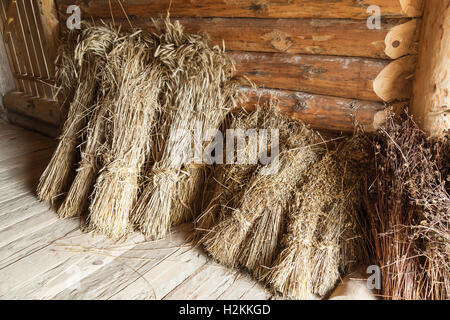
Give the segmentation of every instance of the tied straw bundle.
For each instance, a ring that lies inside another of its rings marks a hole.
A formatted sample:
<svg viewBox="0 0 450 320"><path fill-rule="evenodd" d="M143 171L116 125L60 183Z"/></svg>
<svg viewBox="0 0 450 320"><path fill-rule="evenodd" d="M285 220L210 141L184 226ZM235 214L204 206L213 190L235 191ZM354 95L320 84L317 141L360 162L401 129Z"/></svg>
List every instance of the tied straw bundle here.
<svg viewBox="0 0 450 320"><path fill-rule="evenodd" d="M335 151L328 152L305 174L299 184L289 208L288 230L282 241L283 249L271 268L265 274L264 279L277 291L288 297L298 299L310 299L323 298L334 288L342 272L347 273L356 262L365 262L369 258L366 249L366 245L362 239L364 230L359 221L362 202L361 192L363 183L361 170L368 167L366 149L358 138L354 138L340 143Z"/></svg>
<svg viewBox="0 0 450 320"><path fill-rule="evenodd" d="M40 180L37 190L38 199L53 203L64 193L68 190L75 170L74 166L77 156L77 147L80 141L80 135L86 124L95 104L96 92L98 84L98 76L105 63L106 56L112 45L112 41L115 35L109 28L88 27L79 35L74 53L70 52L72 45L63 46L58 61L66 66L59 70L57 77L62 88L61 94L71 95L70 91L75 88L72 100L69 107L67 118L63 127L60 142ZM75 85L71 83L76 78ZM69 38L74 36L69 34Z"/></svg>
<svg viewBox="0 0 450 320"><path fill-rule="evenodd" d="M265 174L263 165L259 167L237 201L236 206L227 209L227 213L221 213L222 220L203 236L200 241L215 259L226 265L235 266L240 262L256 274L260 273L263 267L270 266L276 252L278 238L282 231L283 225L283 215L292 194L293 188L301 177L298 173L306 169L314 161L315 157L308 145L317 138L303 124L289 120L275 111L275 107L271 106L262 111L263 119L260 128L275 128L279 130L280 145L275 146L280 150L279 171L273 174ZM220 192L214 199L221 199ZM221 205L212 203L211 207ZM268 151L275 152L274 148ZM260 154L264 151L259 149Z"/></svg>
<svg viewBox="0 0 450 320"><path fill-rule="evenodd" d="M162 80L159 66L153 62L153 51L148 49L154 47L153 38L139 31L118 39L108 57L108 63L105 68L103 86L110 88L100 107L107 110L105 129L106 140L102 149L102 157L103 167L100 171L94 189L93 198L89 210L89 222L90 228L113 237L120 237L126 234L130 229L130 215L138 195L140 173L151 147L151 133L156 122L157 111L160 107L158 98Z"/></svg>
<svg viewBox="0 0 450 320"><path fill-rule="evenodd" d="M149 175L150 180L144 190L133 213L133 222L148 238L158 239L166 235L172 222L183 221L183 214L172 212L180 209L180 200L189 205L194 201L188 197L196 198L196 192L185 190L191 186L201 184L203 177L203 165L196 167L190 165L193 158L191 150L192 144L191 138L194 134L196 125L200 123L200 131L203 136L209 129L217 129L228 112L236 107L239 101L238 84L232 77L235 71L234 65L222 49L216 47L210 48L202 37L183 33L183 29L179 23L172 24L166 20L165 31L159 38L159 44L154 56L162 66L167 78L163 86L164 113L159 124L162 131L167 133L164 144L162 153L155 163ZM201 154L210 141L206 139L200 146L196 145L193 154Z"/></svg>

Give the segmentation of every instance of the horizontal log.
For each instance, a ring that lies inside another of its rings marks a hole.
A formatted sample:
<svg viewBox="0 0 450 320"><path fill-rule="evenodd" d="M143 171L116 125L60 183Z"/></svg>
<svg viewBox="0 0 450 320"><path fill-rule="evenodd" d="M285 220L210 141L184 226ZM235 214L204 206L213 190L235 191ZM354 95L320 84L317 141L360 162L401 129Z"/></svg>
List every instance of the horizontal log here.
<svg viewBox="0 0 450 320"><path fill-rule="evenodd" d="M25 115L11 111L8 111L7 115L9 122L29 130L37 132L49 137L54 138L58 136L60 131L59 128L48 123L39 121L32 117L29 117Z"/></svg>
<svg viewBox="0 0 450 320"><path fill-rule="evenodd" d="M50 100L41 98L36 98L23 93L17 92L10 92L4 96L4 104L8 111L12 111L50 124L54 126L58 126L60 122L60 109L58 103L55 101Z"/></svg>
<svg viewBox="0 0 450 320"><path fill-rule="evenodd" d="M389 54L393 54L402 49L402 54L413 53L415 48L410 43L417 40L415 25L407 24L408 28L400 28L409 20L399 19L389 19L382 22L381 29L368 30L365 21L341 19L256 19L252 18L246 19L216 18L178 18L173 20L178 20L184 27L187 33L207 35L213 44L222 46L224 40L227 50L265 52L281 52L303 54L313 54L380 58L390 58ZM153 22L147 19L138 18L132 21L133 27L149 31L156 31ZM130 25L126 19L115 19L114 24L122 26L123 29L129 29ZM385 39L391 30L396 30L401 29L391 36L392 41L386 45L391 49L387 53ZM400 48L391 44L396 41L402 44ZM102 20L107 23L112 22L111 18Z"/></svg>
<svg viewBox="0 0 450 320"><path fill-rule="evenodd" d="M257 86L261 87L292 90L310 93L373 101L384 101L374 92L373 83L379 73L388 65L390 61L364 58L304 55L237 52L230 52L231 57L236 61L237 70L239 75L246 76L253 81ZM403 77L398 81L404 81Z"/></svg>
<svg viewBox="0 0 450 320"><path fill-rule="evenodd" d="M109 0L56 0L61 15L65 17L67 7L74 4L80 6L82 14L88 18L92 17L97 18L124 17L125 13L131 17L140 17L144 18L166 16L169 10L171 17L237 17L260 18L334 18L367 19L371 13L367 13L368 6L375 5L379 7L381 15L385 17L419 17L422 13L422 0L336 0L330 1L308 0L207 0L160 0L154 1L142 0L113 1Z"/></svg>
<svg viewBox="0 0 450 320"><path fill-rule="evenodd" d="M384 104L375 102L359 100L355 100L329 96L307 94L293 91L268 89L245 88L241 89L247 94L248 99L246 103L246 109L253 109L255 105L263 104L274 98L281 111L295 119L302 121L315 129L320 129L329 131L346 132L353 132L358 125L367 132L373 132L380 128L385 122L387 113Z"/></svg>

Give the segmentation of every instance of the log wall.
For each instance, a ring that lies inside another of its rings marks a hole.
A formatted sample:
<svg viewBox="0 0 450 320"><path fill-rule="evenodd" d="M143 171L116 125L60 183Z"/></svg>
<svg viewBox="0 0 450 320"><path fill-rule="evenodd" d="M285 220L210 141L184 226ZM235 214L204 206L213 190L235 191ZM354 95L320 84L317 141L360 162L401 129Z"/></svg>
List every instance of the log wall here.
<svg viewBox="0 0 450 320"><path fill-rule="evenodd" d="M104 21L126 29L132 27L154 31L150 18L158 20L166 16L169 9L171 18L179 20L187 32L206 34L212 44L224 45L236 61L238 74L250 78L260 89L242 88L249 96L249 107L257 101L268 99L270 95L277 97L281 108L316 128L338 131L352 131L357 123L372 132L381 123L387 103L407 102L411 96L421 23L423 0L344 0L326 1L304 0L193 0L56 0L54 4L58 12L60 27L65 28L68 6L75 4L81 8L82 19L99 23ZM368 8L372 5L379 6L381 15L381 26L378 30L367 28ZM27 111L27 115L49 122L54 113L34 110L34 114Z"/></svg>

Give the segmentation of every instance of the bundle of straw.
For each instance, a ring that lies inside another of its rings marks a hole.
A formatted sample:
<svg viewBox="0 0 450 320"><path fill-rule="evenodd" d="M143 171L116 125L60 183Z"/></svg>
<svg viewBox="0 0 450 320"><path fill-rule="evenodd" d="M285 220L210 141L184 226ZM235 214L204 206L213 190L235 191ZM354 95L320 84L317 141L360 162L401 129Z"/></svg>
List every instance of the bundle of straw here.
<svg viewBox="0 0 450 320"><path fill-rule="evenodd" d="M96 91L98 84L98 75L103 67L106 55L111 48L115 34L108 28L90 27L83 30L79 37L73 57L74 62L72 64L71 52L62 51L63 56L58 59L63 63L67 63L68 67L59 70L58 78L63 82L62 94L69 94L73 85L69 82L76 78L76 89L68 111L67 119L64 124L58 146L51 159L49 164L41 177L37 190L37 194L39 199L47 202L54 203L58 197L68 190L75 170L74 165L76 161L77 151L77 147L80 141L80 132L85 127L92 109L95 105ZM70 50L71 46L69 44L66 48ZM76 71L76 75L70 74ZM68 71L68 75L63 73ZM75 65L75 69L71 66Z"/></svg>
<svg viewBox="0 0 450 320"><path fill-rule="evenodd" d="M361 193L362 181L360 171L368 161L363 152L361 161L354 161L361 151L354 147L360 143L352 139L331 153L327 153L304 177L299 186L289 210L289 217L288 230L282 242L284 248L270 270L265 275L265 280L276 290L288 297L299 299L322 298L333 289L342 272L347 272L351 266L359 260L365 261L367 257L359 222L359 212L362 200Z"/></svg>
<svg viewBox="0 0 450 320"><path fill-rule="evenodd" d="M448 140L435 141L422 132L409 116L405 119L399 119L392 115L387 120L386 127L376 142L376 176L374 186L371 193L366 195L366 202L372 228L372 235L377 261L382 266L382 285L381 296L387 299L438 299L448 299L450 286L450 231L449 227L450 209L450 199L444 176L448 169L448 161L445 166L448 148Z"/></svg>
<svg viewBox="0 0 450 320"><path fill-rule="evenodd" d="M207 251L217 260L226 265L233 266L240 262L257 275L261 272L262 268L269 266L274 258L278 244L278 238L282 231L283 215L292 196L292 192L301 176L301 172L305 171L316 158L316 154L310 145L315 144L316 140L311 133L303 124L289 120L277 112L274 106L270 106L265 113L265 120L261 128L279 129L280 149L279 170L276 174L265 175L262 167L249 183L238 206L201 239Z"/></svg>
<svg viewBox="0 0 450 320"><path fill-rule="evenodd" d="M229 211L238 207L244 192L253 175L258 168L258 164L239 164L223 164L217 165L212 175L209 186L210 192L208 196L207 203L200 214L194 222L196 232L193 236L194 242L198 242L205 233L210 232L213 227L227 215ZM230 129L235 130L240 129L244 131L251 129L258 128L262 124L264 116L264 111L259 106L255 112L250 113L244 109L237 113L230 113L228 121L231 125L225 125L223 129ZM247 140L244 145L237 145L237 151L249 157L250 147L250 141ZM237 162L236 156L233 161Z"/></svg>
<svg viewBox="0 0 450 320"><path fill-rule="evenodd" d="M166 112L160 123L161 130L167 134L161 155L152 168L151 179L143 192L133 214L133 222L148 238L157 239L162 237L168 232L171 222L182 220L179 213L175 213L176 218L173 218L174 203L178 196L188 205L192 202L188 197L186 189L189 185L198 184L202 179L202 167L192 168L186 166L193 160L189 151L196 124L200 123L200 132L204 133L208 130L218 128L227 113L236 107L239 100L237 82L232 79L235 69L233 64L224 51L217 47L210 48L205 40L199 36L185 34L181 25L177 22L173 24L166 20L165 29L159 37L159 45L155 53L156 58L162 66L167 78L163 87L163 105ZM181 183L185 172L189 172L188 183ZM200 145L200 154L209 141L206 141ZM179 130L186 130L186 133Z"/></svg>
<svg viewBox="0 0 450 320"><path fill-rule="evenodd" d="M102 86L110 89L102 101L100 108L106 109L105 135L106 139L102 152L103 167L100 171L94 189L93 199L89 209L89 228L116 238L125 235L130 229L130 213L137 199L139 186L138 181L140 173L150 149L150 135L156 122L156 117L159 106L158 98L162 79L159 66L153 62L153 52L149 48L153 39L139 31L121 37L116 40L112 50L108 56L108 63L105 67Z"/></svg>

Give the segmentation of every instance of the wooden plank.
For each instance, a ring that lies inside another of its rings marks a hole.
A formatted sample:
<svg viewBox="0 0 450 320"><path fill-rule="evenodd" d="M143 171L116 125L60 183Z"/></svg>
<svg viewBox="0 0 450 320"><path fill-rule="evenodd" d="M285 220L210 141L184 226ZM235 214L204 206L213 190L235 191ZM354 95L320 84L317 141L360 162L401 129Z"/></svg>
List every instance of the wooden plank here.
<svg viewBox="0 0 450 320"><path fill-rule="evenodd" d="M19 238L25 234L34 232L54 223L59 219L56 214L49 211L47 207L39 206L36 210L41 211L37 213L33 211L30 217L13 225L0 230L0 248L10 243ZM37 201L35 204L38 205ZM5 222L6 227L7 222ZM3 219L3 215L1 218Z"/></svg>
<svg viewBox="0 0 450 320"><path fill-rule="evenodd" d="M63 266L67 268L83 259L88 254L80 253L76 254L68 251L58 251L55 243L54 243L21 259L16 262L5 267L0 270L0 279L2 279L2 286L0 286L0 298L4 299L6 297L15 296L14 290L18 289L37 279L44 274L59 266ZM85 235L79 229L63 238L65 242L80 247L87 247L94 246L101 242L104 245L111 245L113 241L101 236Z"/></svg>
<svg viewBox="0 0 450 320"><path fill-rule="evenodd" d="M301 54L313 54L347 56L379 58L389 58L385 51L385 39L388 33L394 28L398 28L410 20L400 19L389 19L383 22L380 29L368 30L365 20L329 19L325 20L315 19L256 19L252 18L244 19L218 18L180 18L171 20L178 20L183 26L186 32L194 34L206 34L212 43L222 47L222 39L227 50L238 51L273 52L281 52ZM413 25L409 23L408 28L401 28L401 38L396 31L397 38L391 42L408 38L410 42L417 41L418 35ZM132 21L133 27L152 32L156 30L152 21L147 19L139 18ZM127 19L115 19L114 22L125 30L130 28ZM402 41L399 50L409 46L406 41ZM108 23L112 23L111 19L103 20ZM155 20L160 23L161 19ZM410 51L415 49L410 47Z"/></svg>
<svg viewBox="0 0 450 320"><path fill-rule="evenodd" d="M51 84L47 84L47 81L51 79L52 75L50 75L47 60L48 59L45 54L44 51L42 40L40 33L40 25L39 27L40 20L38 16L38 12L36 11L35 6L37 2L33 1L22 0L27 19L27 22L30 28L30 34L33 47L37 62L38 63L39 77L38 82L39 80L44 91L42 98L53 99L53 88ZM53 53L50 58L54 57Z"/></svg>
<svg viewBox="0 0 450 320"><path fill-rule="evenodd" d="M388 65L389 61L364 58L308 55L294 55L275 53L230 52L231 57L235 60L238 74L250 78L258 86L270 88L294 90L303 92L373 101L383 101L374 91L373 82L381 71ZM404 79L400 78L399 83Z"/></svg>
<svg viewBox="0 0 450 320"><path fill-rule="evenodd" d="M271 294L260 284L255 282L255 280L251 278L251 276L247 274L239 274L235 279L231 286L217 299L220 300L266 300L270 298Z"/></svg>
<svg viewBox="0 0 450 320"><path fill-rule="evenodd" d="M59 128L48 123L37 120L31 117L26 116L9 110L8 115L8 120L12 123L22 127L42 134L48 137L54 138L58 136L60 131Z"/></svg>
<svg viewBox="0 0 450 320"><path fill-rule="evenodd" d="M33 8L38 17L38 31L40 35L47 66L49 70L50 77L53 77L55 73L55 68L54 63L59 45L60 33L60 26L58 18L58 14L55 1L53 0L42 0L38 1L33 1Z"/></svg>
<svg viewBox="0 0 450 320"><path fill-rule="evenodd" d="M219 298L232 284L237 275L236 270L231 270L215 262L210 261L202 267L196 271L196 273L186 280L180 285L166 296L162 300L178 300L182 299L191 300L215 300ZM210 279L214 279L214 281L210 281Z"/></svg>
<svg viewBox="0 0 450 320"><path fill-rule="evenodd" d="M38 59L37 51L37 47L34 41L32 34L36 32L36 29L31 29L30 19L30 15L32 12L27 11L24 0L16 0L19 22L15 27L20 27L23 33L23 37L26 47L31 69L31 74L27 74L35 79L38 79L42 77L42 73L40 69L40 63ZM44 84L38 81L34 81L37 89L37 97L46 97L46 89Z"/></svg>
<svg viewBox="0 0 450 320"><path fill-rule="evenodd" d="M59 126L60 122L60 108L57 102L49 99L41 98L37 98L18 92L11 92L6 94L4 98L4 104L7 109L17 113L25 115L50 124L55 126Z"/></svg>
<svg viewBox="0 0 450 320"><path fill-rule="evenodd" d="M341 132L353 132L355 128L359 125L367 132L375 132L384 123L386 118L385 105L381 103L319 95L315 95L292 91L283 90L246 88L242 88L249 98L246 104L246 108L251 109L256 105L266 103L272 98L276 100L278 106L283 113L287 114L293 118L308 124L313 128Z"/></svg>
<svg viewBox="0 0 450 320"><path fill-rule="evenodd" d="M17 157L0 161L0 179L9 178L15 178L18 174L23 173L26 168L40 166L43 164L45 165L50 158L54 150L53 143L51 147L45 149L27 152ZM11 143L12 141L21 141L17 139L10 139Z"/></svg>
<svg viewBox="0 0 450 320"><path fill-rule="evenodd" d="M139 234L135 233L130 236L126 243L119 245L112 240L97 236L92 238L87 234L82 235L72 244L68 245L66 250L64 240L59 240L42 250L42 252L50 250L55 253L70 254L67 259L57 263L58 259L57 255L51 255L55 260L54 267L48 269L42 273L36 273L36 277L30 281L18 283L12 291L5 294L2 298L23 299L47 299L66 300L81 299L76 296L85 292L90 293L92 289L85 286L84 280L94 273L100 273L104 266L115 260L114 253L107 254L111 249L118 255L129 250L135 246L135 241L142 241L143 237ZM89 238L89 245L79 245L76 243L86 240L82 238ZM59 297L60 292L68 292L68 298ZM116 273L112 273L109 277L115 277ZM96 254L97 250L104 254Z"/></svg>
<svg viewBox="0 0 450 320"><path fill-rule="evenodd" d="M1 1L0 5L1 13L4 21L7 21L3 36L4 37L5 45L10 49L12 57L14 56L13 62L16 61L16 72L23 74L27 74L27 66L24 53L25 53L25 49L23 46L23 42L19 41L22 35L16 31L15 18L17 14L17 10L9 3L8 5L5 1ZM33 92L33 88L36 89L31 81L23 80L23 86L21 89L25 92L32 94Z"/></svg>
<svg viewBox="0 0 450 320"><path fill-rule="evenodd" d="M433 136L441 136L446 131L450 129L450 17L450 0L444 0L440 1L428 1L426 4L425 13L420 41L420 51L414 86L413 100L411 106L410 111L422 129L426 131Z"/></svg>
<svg viewBox="0 0 450 320"><path fill-rule="evenodd" d="M60 300L63 299L101 300L108 299L117 292L121 291L156 265L167 259L170 259L174 252L181 250L186 237L185 229L178 229L167 238L161 241L145 242L130 246L126 244L112 248L106 248L97 254L93 253L89 260L85 261L86 267L83 268L83 275L80 281L78 290L65 289L52 298Z"/></svg>
<svg viewBox="0 0 450 320"><path fill-rule="evenodd" d="M0 270L46 247L59 238L64 237L78 229L79 229L80 225L79 219L66 219L64 220L58 220L54 223L47 226L32 233L23 234L15 240L6 245L7 246L0 247Z"/></svg>
<svg viewBox="0 0 450 320"><path fill-rule="evenodd" d="M140 272L140 277L123 289L117 292L108 299L113 300L123 300L130 299L135 300L139 299L152 300L159 300L166 296L207 263L207 257L197 249L187 248L179 248L176 252L156 265L146 272ZM215 283L217 279L213 278L209 281Z"/></svg>
<svg viewBox="0 0 450 320"><path fill-rule="evenodd" d="M381 14L385 17L416 17L422 15L421 4L422 0L343 0L324 1L308 0L232 0L161 0L155 1L139 0L122 1L126 13L130 16L137 16L145 18L165 16L169 10L172 17L230 17L263 18L337 18L364 19L368 18L367 8L372 5L379 5ZM124 11L118 1L100 0L56 0L57 5L61 16L66 16L67 7L73 4L80 6L83 16L98 18L110 18L111 14L115 17L123 17Z"/></svg>

